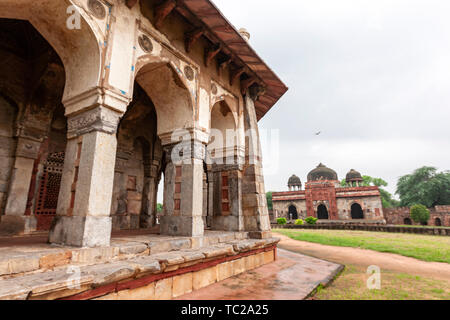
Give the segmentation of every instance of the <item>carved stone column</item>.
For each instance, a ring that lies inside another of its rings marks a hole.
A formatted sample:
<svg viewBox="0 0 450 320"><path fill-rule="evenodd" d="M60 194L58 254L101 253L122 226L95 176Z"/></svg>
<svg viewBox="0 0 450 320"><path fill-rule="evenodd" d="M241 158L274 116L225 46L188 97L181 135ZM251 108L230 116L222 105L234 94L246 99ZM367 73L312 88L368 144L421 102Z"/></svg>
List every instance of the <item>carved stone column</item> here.
<svg viewBox="0 0 450 320"><path fill-rule="evenodd" d="M213 165L213 171L214 181L213 186L214 190L213 192L214 210L212 226L213 230L232 231L244 231L244 223L242 207L242 173L243 165L236 163L238 164L218 165Z"/></svg>
<svg viewBox="0 0 450 320"><path fill-rule="evenodd" d="M51 243L81 247L109 246L110 242L112 223L110 215L114 176L117 144L116 133L119 120L126 108L128 101L121 96L96 91L86 94L81 98L77 98L65 103L66 110L78 110L68 115L68 139L60 193L58 201L57 215L52 226L49 237Z"/></svg>
<svg viewBox="0 0 450 320"><path fill-rule="evenodd" d="M25 216L29 191L32 181L33 170L35 161L38 157L41 144L43 139L42 134L21 129L19 129L19 134L15 156L14 168L11 178L5 210L5 215L1 217L0 230L12 234L27 234L36 231L37 223L36 219L34 215Z"/></svg>
<svg viewBox="0 0 450 320"><path fill-rule="evenodd" d="M159 181L158 176L158 171L160 167L160 161L154 160L152 164L145 168L144 188L143 195L143 206L144 208L143 213L141 216L140 224L141 228L150 228L156 226L157 204L157 190Z"/></svg>
<svg viewBox="0 0 450 320"><path fill-rule="evenodd" d="M180 236L188 236L195 237L204 235L203 208L203 163L205 155L205 142L195 139L176 144L163 144L166 155L166 164L164 190L164 215L161 219L161 233L165 235Z"/></svg>
<svg viewBox="0 0 450 320"><path fill-rule="evenodd" d="M245 103L244 114L246 134L249 138L249 143L246 147L245 155L246 161L244 168L243 184L242 189L244 222L245 230L250 232L250 236L256 238L266 238L271 236L270 218L268 213L267 200L265 192L264 180L262 168L262 161L260 141L258 126L254 103L251 97L247 94L245 97Z"/></svg>

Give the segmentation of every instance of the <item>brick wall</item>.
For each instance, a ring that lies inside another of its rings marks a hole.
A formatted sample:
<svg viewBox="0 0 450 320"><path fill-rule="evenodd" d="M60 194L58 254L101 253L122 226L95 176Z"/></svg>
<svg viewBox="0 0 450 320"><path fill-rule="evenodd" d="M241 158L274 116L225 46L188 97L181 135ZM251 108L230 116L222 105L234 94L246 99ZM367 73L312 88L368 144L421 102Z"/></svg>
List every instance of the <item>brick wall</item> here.
<svg viewBox="0 0 450 320"><path fill-rule="evenodd" d="M415 225L419 225L419 223L415 223L412 219L410 215L410 207L400 207L402 208L397 208L383 209L384 213L387 224L396 225L405 225L410 224ZM450 227L450 206L438 206L430 209L430 218L428 222L428 226L439 226L439 222L443 226Z"/></svg>

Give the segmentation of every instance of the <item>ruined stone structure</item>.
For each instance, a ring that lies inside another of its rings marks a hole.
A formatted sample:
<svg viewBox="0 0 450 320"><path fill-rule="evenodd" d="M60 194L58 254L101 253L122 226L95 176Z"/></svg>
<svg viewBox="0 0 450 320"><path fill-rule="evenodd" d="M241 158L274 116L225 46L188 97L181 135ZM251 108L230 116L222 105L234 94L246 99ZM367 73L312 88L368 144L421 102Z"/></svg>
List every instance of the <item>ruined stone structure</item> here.
<svg viewBox="0 0 450 320"><path fill-rule="evenodd" d="M326 221L342 221L355 220L361 222L372 223L384 223L383 211L381 197L378 187L372 186L362 186L362 177L360 173L352 169L346 176L346 186L342 187L336 172L321 164L309 173L307 182L304 190L301 190L302 184L300 178L294 175L289 179L288 183L289 191L273 193L273 204L274 218L285 217L289 220L304 219L310 216ZM299 190L291 190L296 188Z"/></svg>
<svg viewBox="0 0 450 320"><path fill-rule="evenodd" d="M112 229L129 229L150 228L156 225L156 203L159 181L164 180L164 211L160 220L160 230L163 235L201 237L205 229L249 232L251 237L262 238L269 236L270 229L261 164L260 144L257 123L288 89L249 45L249 34L244 30L240 34L209 0L0 0L0 145L0 232L31 233L37 230L49 230L50 243L74 246L92 247L109 245Z"/></svg>
<svg viewBox="0 0 450 320"><path fill-rule="evenodd" d="M391 225L421 225L419 223L414 222L410 214L410 207L402 207L400 208L392 208L384 209L384 213L387 223ZM450 206L437 206L430 209L430 218L427 224L428 226L432 226L441 227L441 226L450 227Z"/></svg>

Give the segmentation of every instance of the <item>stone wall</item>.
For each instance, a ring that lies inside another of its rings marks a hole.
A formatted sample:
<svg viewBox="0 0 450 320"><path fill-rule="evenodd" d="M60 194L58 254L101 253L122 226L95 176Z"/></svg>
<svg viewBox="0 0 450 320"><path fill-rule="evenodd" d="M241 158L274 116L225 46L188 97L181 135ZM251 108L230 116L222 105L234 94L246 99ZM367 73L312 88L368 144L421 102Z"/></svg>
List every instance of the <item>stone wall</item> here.
<svg viewBox="0 0 450 320"><path fill-rule="evenodd" d="M273 201L273 210L274 214L273 215L274 219L282 217L289 219L288 214L289 216L289 208L290 206L294 206L296 207L299 218L300 219L305 219L307 216L306 200L279 200L277 201Z"/></svg>
<svg viewBox="0 0 450 320"><path fill-rule="evenodd" d="M383 220L383 211L381 199L380 197L367 196L369 197L342 198L337 198L337 204L339 216L340 220L351 220L351 209L352 205L356 203L360 205L363 211L364 215L364 219L369 220Z"/></svg>
<svg viewBox="0 0 450 320"><path fill-rule="evenodd" d="M14 162L14 157L16 146L16 141L14 138L14 130L13 125L17 116L17 108L13 106L6 100L0 96L0 147L1 145L0 152L0 215L2 215L4 211L6 198L8 191L9 183Z"/></svg>
<svg viewBox="0 0 450 320"><path fill-rule="evenodd" d="M420 223L414 222L410 215L410 207L402 207L400 208L394 208L384 209L385 218L388 224L397 225L420 225ZM437 206L434 208L430 208L430 218L427 225L432 226L443 226L450 227L450 206Z"/></svg>

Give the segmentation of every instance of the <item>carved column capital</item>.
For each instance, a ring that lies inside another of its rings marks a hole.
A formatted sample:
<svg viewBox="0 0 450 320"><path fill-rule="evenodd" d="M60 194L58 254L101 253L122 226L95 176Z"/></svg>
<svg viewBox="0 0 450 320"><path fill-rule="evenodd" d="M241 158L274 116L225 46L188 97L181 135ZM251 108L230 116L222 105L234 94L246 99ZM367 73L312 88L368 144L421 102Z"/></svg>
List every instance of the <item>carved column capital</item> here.
<svg viewBox="0 0 450 320"><path fill-rule="evenodd" d="M179 163L189 161L193 159L204 161L206 154L206 145L201 141L194 139L183 141L178 143L164 146L163 148L165 152L166 156L166 162Z"/></svg>
<svg viewBox="0 0 450 320"><path fill-rule="evenodd" d="M89 110L68 118L68 137L69 139L77 137L95 131L102 132L110 134L114 134L116 133L119 121L122 114L107 108L100 106L93 109Z"/></svg>

